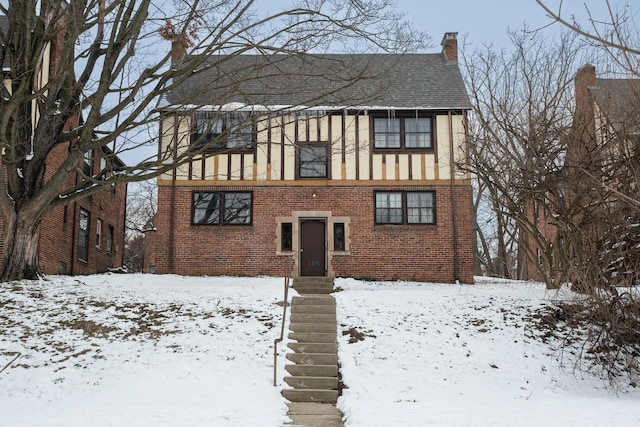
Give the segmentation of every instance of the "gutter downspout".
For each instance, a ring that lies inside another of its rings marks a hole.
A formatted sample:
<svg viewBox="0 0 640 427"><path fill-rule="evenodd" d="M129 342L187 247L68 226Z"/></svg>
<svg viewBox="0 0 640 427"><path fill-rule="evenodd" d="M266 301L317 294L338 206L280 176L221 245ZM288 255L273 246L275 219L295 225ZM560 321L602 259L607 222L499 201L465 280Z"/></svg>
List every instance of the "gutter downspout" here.
<svg viewBox="0 0 640 427"><path fill-rule="evenodd" d="M452 113L450 110L448 113L449 139L450 157L450 181L451 201L452 223L452 230L453 236L452 240L453 248L454 278L455 282L459 282L459 266L457 226L456 219L457 216L455 192L455 168L454 143L453 132Z"/></svg>

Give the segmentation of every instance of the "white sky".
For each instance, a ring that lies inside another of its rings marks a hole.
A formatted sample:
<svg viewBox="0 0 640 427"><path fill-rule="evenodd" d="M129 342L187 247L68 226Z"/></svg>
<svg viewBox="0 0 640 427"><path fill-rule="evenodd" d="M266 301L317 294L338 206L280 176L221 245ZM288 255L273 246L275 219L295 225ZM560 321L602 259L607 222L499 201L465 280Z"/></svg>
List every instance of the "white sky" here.
<svg viewBox="0 0 640 427"><path fill-rule="evenodd" d="M397 0L398 7L407 14L407 18L419 29L427 31L433 38L433 43L438 46L445 32L458 32L460 38L466 34L474 47L480 47L485 42L493 43L497 46L508 46L507 28L521 29L525 23L531 30L543 27L551 22L546 13L534 0L455 0L444 2L439 2L420 0ZM574 15L587 27L585 4L595 18L603 19L608 17L605 0L544 0L547 6L554 10L562 3L562 13L567 19ZM610 0L612 7L616 8L626 2L618 0ZM551 32L560 31L557 24L545 30ZM635 5L635 21L640 20L638 6Z"/></svg>

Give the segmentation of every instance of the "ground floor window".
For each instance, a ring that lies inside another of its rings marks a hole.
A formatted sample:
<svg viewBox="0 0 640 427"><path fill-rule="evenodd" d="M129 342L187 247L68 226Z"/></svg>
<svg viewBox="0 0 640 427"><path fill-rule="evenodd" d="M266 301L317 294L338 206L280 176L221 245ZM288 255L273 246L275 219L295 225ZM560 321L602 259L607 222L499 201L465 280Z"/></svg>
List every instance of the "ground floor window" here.
<svg viewBox="0 0 640 427"><path fill-rule="evenodd" d="M113 245L114 231L114 227L111 225L108 226L107 240L106 245L107 249L107 253L110 254L113 252Z"/></svg>
<svg viewBox="0 0 640 427"><path fill-rule="evenodd" d="M88 261L89 231L89 226L90 216L89 212L80 208L79 219L78 247L77 254L79 260L84 261Z"/></svg>
<svg viewBox="0 0 640 427"><path fill-rule="evenodd" d="M281 251L285 252L289 252L293 250L293 240L292 223L288 222L283 222L285 223L281 223Z"/></svg>
<svg viewBox="0 0 640 427"><path fill-rule="evenodd" d="M333 233L334 243L334 251L345 251L346 246L345 233L345 224L336 222L333 227L334 229Z"/></svg>
<svg viewBox="0 0 640 427"><path fill-rule="evenodd" d="M375 220L376 224L435 224L435 193L432 191L375 191Z"/></svg>
<svg viewBox="0 0 640 427"><path fill-rule="evenodd" d="M192 192L192 224L197 225L250 225L252 221L252 192Z"/></svg>

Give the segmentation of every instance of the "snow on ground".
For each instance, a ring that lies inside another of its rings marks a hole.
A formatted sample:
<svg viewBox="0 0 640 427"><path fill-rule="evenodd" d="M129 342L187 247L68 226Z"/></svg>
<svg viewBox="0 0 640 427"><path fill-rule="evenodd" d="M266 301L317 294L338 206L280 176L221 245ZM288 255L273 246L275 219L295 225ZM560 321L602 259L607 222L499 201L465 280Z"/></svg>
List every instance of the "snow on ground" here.
<svg viewBox="0 0 640 427"><path fill-rule="evenodd" d="M0 284L0 370L20 351L21 357L0 375L0 426L277 426L285 420L286 406L279 389L273 386L273 340L281 333L274 318L281 315L283 309L276 304L283 294L283 280L275 278L186 278L177 276L125 275L97 275L72 278L53 277L49 282Z"/></svg>
<svg viewBox="0 0 640 427"><path fill-rule="evenodd" d="M558 352L533 337L536 333L531 320L525 321L535 309L558 297L556 292L547 294L542 284L523 282L492 281L480 278L475 286L402 283L365 283L341 278L335 283L345 291L336 293L341 371L346 387L338 404L349 420L349 426L572 426L640 426L640 393L636 392L617 397L593 379L578 378L570 372L571 362L565 372L559 368L563 360Z"/></svg>
<svg viewBox="0 0 640 427"><path fill-rule="evenodd" d="M281 426L286 420L286 405L279 392L283 386L285 342L279 348L278 388L273 386L273 341L280 333L282 278L194 278L154 275L97 275L71 278L53 276L48 281L0 283L0 404L0 426ZM532 312L558 297L539 284L480 279L475 286L385 282L379 283L340 279L335 283L344 290L337 293L339 356L345 388L337 406L344 411L348 427L367 426L640 426L640 392L633 390L617 396L596 381L560 369L559 353L536 337L531 318Z"/></svg>

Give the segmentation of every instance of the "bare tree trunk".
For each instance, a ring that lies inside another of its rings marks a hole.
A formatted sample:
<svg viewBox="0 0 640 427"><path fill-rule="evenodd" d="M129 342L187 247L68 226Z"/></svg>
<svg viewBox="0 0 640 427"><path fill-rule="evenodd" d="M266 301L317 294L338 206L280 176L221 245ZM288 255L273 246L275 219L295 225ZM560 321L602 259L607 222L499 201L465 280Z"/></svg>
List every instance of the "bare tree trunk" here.
<svg viewBox="0 0 640 427"><path fill-rule="evenodd" d="M16 280L23 279L37 279L41 274L37 256L41 217L27 214L23 212L14 212L5 224L4 249L2 260L2 271L0 274L0 281Z"/></svg>
<svg viewBox="0 0 640 427"><path fill-rule="evenodd" d="M516 278L519 280L528 280L528 260L526 254L526 248L530 246L528 246L527 237L526 233L521 229L518 236L517 261L517 274Z"/></svg>

